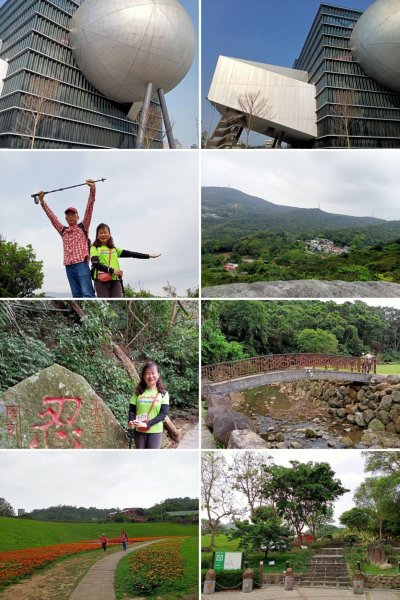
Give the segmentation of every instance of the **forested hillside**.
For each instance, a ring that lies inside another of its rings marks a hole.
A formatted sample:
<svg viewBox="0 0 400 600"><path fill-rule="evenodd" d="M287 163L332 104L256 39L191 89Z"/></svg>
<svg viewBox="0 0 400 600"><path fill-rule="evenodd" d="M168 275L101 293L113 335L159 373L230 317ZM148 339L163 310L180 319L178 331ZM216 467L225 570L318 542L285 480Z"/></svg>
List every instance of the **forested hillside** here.
<svg viewBox="0 0 400 600"><path fill-rule="evenodd" d="M236 282L250 283L256 281L270 281L300 279L315 279L353 281L379 281L400 282L399 258L400 254L400 221L386 221L370 217L355 217L327 213L318 209L305 209L276 205L259 198L255 198L229 188L203 188L202 197L202 283L203 287ZM313 238L327 240L336 247L334 251L310 251L309 243ZM228 262L237 265L234 270L228 272L223 268Z"/></svg>
<svg viewBox="0 0 400 600"><path fill-rule="evenodd" d="M394 308L384 307L371 307L361 301L349 302L338 304L332 301L209 301L203 303L202 348L202 364L208 364L261 355L299 352L330 351L338 354L360 356L362 352L371 351L380 358L387 361L400 359L400 311Z"/></svg>
<svg viewBox="0 0 400 600"><path fill-rule="evenodd" d="M19 517L29 519L40 521L59 522L78 522L105 521L108 513L115 512L127 507L119 507L103 508L89 507L91 508L63 505L58 505L45 508L36 509ZM136 508L138 514L143 516L146 521L149 517L153 519L159 517L161 521L166 512L175 511L198 511L198 499L184 498L173 498L165 500L148 508L137 507L132 505L128 508Z"/></svg>

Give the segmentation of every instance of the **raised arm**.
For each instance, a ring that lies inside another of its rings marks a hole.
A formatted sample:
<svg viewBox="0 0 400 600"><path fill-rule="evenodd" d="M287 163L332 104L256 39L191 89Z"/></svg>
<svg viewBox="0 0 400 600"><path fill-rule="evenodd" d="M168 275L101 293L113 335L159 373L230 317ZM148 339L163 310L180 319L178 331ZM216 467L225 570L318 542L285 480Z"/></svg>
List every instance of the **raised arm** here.
<svg viewBox="0 0 400 600"><path fill-rule="evenodd" d="M88 235L92 217L93 209L96 196L96 185L92 179L87 179L86 183L90 188L90 190L86 208L84 217L82 221L83 226Z"/></svg>
<svg viewBox="0 0 400 600"><path fill-rule="evenodd" d="M145 259L156 258L162 255L159 253L144 254L142 253L134 252L127 250L122 250L119 256L122 258L127 257L142 259Z"/></svg>
<svg viewBox="0 0 400 600"><path fill-rule="evenodd" d="M59 221L57 217L49 207L46 203L44 199L45 194L42 190L38 194L38 199L45 213L48 217L51 223L61 236L65 226Z"/></svg>

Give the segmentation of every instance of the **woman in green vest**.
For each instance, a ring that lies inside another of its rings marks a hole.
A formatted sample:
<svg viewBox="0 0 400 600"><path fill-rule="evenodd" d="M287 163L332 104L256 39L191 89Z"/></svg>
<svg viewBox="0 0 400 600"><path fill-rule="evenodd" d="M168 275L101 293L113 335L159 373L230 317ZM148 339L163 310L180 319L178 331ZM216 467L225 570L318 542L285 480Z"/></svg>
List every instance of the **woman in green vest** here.
<svg viewBox="0 0 400 600"><path fill-rule="evenodd" d="M135 445L136 449L159 449L161 446L163 430L163 422L168 414L169 408L169 395L165 387L160 374L158 366L155 362L147 361L142 370L140 380L130 401L129 410L129 427L134 430Z"/></svg>
<svg viewBox="0 0 400 600"><path fill-rule="evenodd" d="M92 275L97 297L102 298L122 298L123 294L122 277L124 272L120 269L119 258L128 257L142 259L156 258L160 256L160 253L144 254L115 247L108 224L101 223L97 226L96 233L96 238L90 249L90 254L92 266Z"/></svg>

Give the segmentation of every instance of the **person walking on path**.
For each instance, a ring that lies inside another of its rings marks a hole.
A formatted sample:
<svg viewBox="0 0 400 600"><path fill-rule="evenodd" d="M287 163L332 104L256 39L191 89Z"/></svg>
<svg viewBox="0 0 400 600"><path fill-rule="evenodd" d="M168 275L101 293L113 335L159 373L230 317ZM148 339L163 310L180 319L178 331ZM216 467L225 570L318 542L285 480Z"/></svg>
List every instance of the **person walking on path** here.
<svg viewBox="0 0 400 600"><path fill-rule="evenodd" d="M50 221L61 237L63 242L64 256L64 263L73 298L90 298L94 297L94 291L90 273L89 262L88 234L92 216L96 193L96 185L92 179L87 179L86 183L90 188L89 196L83 220L78 225L79 217L77 209L73 207L68 207L65 211L65 218L68 226L63 225L44 200L45 192L40 191L37 197L43 209Z"/></svg>
<svg viewBox="0 0 400 600"><path fill-rule="evenodd" d="M160 256L160 253L144 254L115 247L108 224L100 223L96 229L96 238L91 247L90 251L90 255L92 266L92 274L97 297L102 298L123 298L123 289L122 280L123 272L120 268L118 259L127 257L131 258L144 259L156 258Z"/></svg>
<svg viewBox="0 0 400 600"><path fill-rule="evenodd" d="M120 535L120 539L124 553L126 551L128 539L128 536L125 530L122 530Z"/></svg>
<svg viewBox="0 0 400 600"><path fill-rule="evenodd" d="M107 545L108 540L105 534L103 533L100 538L101 545L102 547L104 552L106 551Z"/></svg>
<svg viewBox="0 0 400 600"><path fill-rule="evenodd" d="M168 414L169 408L169 395L162 380L157 364L152 361L148 361L144 366L142 370L140 380L130 401L129 410L129 427L134 430L135 445L136 449L158 449L161 447L163 428L163 422Z"/></svg>

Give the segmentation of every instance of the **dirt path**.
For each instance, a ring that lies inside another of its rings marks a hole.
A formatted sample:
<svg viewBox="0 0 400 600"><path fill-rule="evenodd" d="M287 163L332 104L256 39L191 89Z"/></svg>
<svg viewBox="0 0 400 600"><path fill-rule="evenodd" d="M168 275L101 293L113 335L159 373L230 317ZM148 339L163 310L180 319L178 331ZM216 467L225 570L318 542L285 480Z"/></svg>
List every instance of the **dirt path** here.
<svg viewBox="0 0 400 600"><path fill-rule="evenodd" d="M19 583L7 586L0 594L0 600L37 600L68 600L80 581L91 567L99 560L104 559L103 552L92 551L88 553L68 558L33 575L28 579L24 580ZM119 546L107 549L107 552L113 553L120 550Z"/></svg>

